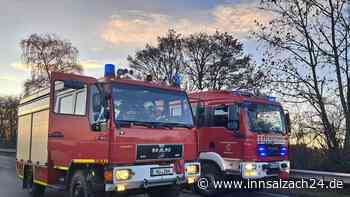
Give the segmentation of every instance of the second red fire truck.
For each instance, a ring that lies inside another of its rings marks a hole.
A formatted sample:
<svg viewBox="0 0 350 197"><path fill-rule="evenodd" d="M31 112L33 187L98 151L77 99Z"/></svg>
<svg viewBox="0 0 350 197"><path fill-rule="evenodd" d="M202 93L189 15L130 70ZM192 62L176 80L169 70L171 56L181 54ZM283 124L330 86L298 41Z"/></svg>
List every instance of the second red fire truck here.
<svg viewBox="0 0 350 197"><path fill-rule="evenodd" d="M159 197L164 196L175 197L179 195L181 186L194 183L200 174L200 164L196 161L198 156L196 131L194 127L191 108L186 93L178 88L152 82L149 77L147 81L133 80L115 76L114 65L106 65L105 77L99 80L91 77L70 74L52 73L50 87L22 99L18 111L17 175L22 179L23 187L29 190L33 197L41 196L47 187L65 191L69 197L100 197L118 193L146 192L150 197Z"/></svg>
<svg viewBox="0 0 350 197"><path fill-rule="evenodd" d="M288 159L288 145L289 115L285 113L280 103L276 102L274 97L258 97L246 92L232 91L204 91L190 94L191 103L196 117L196 123L198 128L199 158L202 165L202 172L201 176L206 178L210 181L215 180L219 180L227 175L231 177L235 176L244 179L288 178L290 167L290 163ZM216 190L210 186L205 190L198 190L203 194L209 196L215 194Z"/></svg>

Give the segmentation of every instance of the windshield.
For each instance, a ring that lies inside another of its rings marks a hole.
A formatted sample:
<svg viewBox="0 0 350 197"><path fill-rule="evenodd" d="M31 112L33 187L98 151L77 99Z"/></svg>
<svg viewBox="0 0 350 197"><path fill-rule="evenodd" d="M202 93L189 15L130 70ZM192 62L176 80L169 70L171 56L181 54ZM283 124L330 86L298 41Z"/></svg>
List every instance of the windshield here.
<svg viewBox="0 0 350 197"><path fill-rule="evenodd" d="M122 123L128 122L139 123L160 123L163 125L180 126L193 127L193 123L192 112L188 102L187 96L185 92L168 90L164 90L156 88L149 88L140 86L132 85L114 84L112 90L112 96L114 104L115 118L117 122Z"/></svg>
<svg viewBox="0 0 350 197"><path fill-rule="evenodd" d="M285 122L283 117L284 117L282 108L279 106L264 104L255 104L249 103L246 107L249 120L249 122L250 130L254 132L272 132L285 133L286 129L285 128Z"/></svg>

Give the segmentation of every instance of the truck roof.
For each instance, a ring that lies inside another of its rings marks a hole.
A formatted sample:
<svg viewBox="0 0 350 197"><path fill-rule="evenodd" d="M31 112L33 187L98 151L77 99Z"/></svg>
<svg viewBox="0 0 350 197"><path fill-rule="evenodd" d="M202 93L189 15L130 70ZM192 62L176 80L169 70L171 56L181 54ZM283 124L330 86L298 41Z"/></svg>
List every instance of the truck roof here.
<svg viewBox="0 0 350 197"><path fill-rule="evenodd" d="M180 88L160 83L162 82L153 81L149 81L137 80L122 78L107 78L109 79L102 81L107 83L110 82L114 82L126 84L143 86L151 88L158 88L167 90L178 91L185 91Z"/></svg>
<svg viewBox="0 0 350 197"><path fill-rule="evenodd" d="M167 90L178 91L184 91L180 88L171 86L155 81L150 81L137 80L122 78L102 78L97 82L103 82L107 83L111 82L112 83L114 82L126 84L143 86L151 88L158 88ZM48 95L50 91L50 87L45 87L21 99L20 104L23 104L29 102L33 100L39 99ZM76 74L64 74L67 75L77 76ZM55 73L56 75L61 73ZM89 77L89 78L94 79L94 78Z"/></svg>
<svg viewBox="0 0 350 197"><path fill-rule="evenodd" d="M189 97L191 101L197 101L199 100L204 102L207 104L219 104L237 102L241 102L246 101L260 103L265 104L282 105L278 102L268 99L268 97L259 96L255 96L250 94L245 94L245 93L236 95L234 91L220 90L216 90L214 91L208 91L194 92L189 94Z"/></svg>

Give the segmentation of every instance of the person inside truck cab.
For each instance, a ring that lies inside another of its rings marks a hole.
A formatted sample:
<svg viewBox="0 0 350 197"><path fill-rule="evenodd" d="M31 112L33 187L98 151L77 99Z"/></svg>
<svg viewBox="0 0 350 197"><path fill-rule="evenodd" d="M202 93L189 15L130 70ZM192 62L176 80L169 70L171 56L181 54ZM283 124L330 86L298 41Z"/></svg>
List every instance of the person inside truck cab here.
<svg viewBox="0 0 350 197"><path fill-rule="evenodd" d="M123 120L132 121L136 119L137 117L138 108L136 103L129 103L122 100L117 100L115 103L115 115L116 120Z"/></svg>
<svg viewBox="0 0 350 197"><path fill-rule="evenodd" d="M157 102L151 101L147 101L149 102L145 102L144 106L145 110L145 118L146 118L153 121L158 121L162 120L166 118L164 107L165 106L161 106L158 102L158 104L157 106Z"/></svg>

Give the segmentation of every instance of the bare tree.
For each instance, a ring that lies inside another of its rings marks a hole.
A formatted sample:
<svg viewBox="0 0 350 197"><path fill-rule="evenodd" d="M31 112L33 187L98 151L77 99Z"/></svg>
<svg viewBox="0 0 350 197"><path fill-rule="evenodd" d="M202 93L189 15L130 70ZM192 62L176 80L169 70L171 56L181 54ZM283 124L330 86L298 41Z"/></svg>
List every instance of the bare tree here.
<svg viewBox="0 0 350 197"><path fill-rule="evenodd" d="M342 129L336 129L331 114L340 106L345 119L340 125L345 125L346 134L345 147L349 148L350 140L350 86L349 63L349 27L344 8L346 1L342 0L263 0L260 7L267 12L271 12L274 17L268 25L258 24L261 30L253 34L261 41L267 43L266 57L264 60L265 66L271 70L270 74L271 82L274 86L274 90L284 95L294 99L295 102L307 102L317 114L322 124L322 129L330 155L334 159L339 159L339 149L341 146L337 137Z"/></svg>
<svg viewBox="0 0 350 197"><path fill-rule="evenodd" d="M180 38L182 34L178 34L173 30L169 30L168 34L164 37L158 37L158 43L156 47L147 44L145 48L141 50L137 51L134 57L128 55L129 66L139 72L144 76L148 75L152 75L155 80L161 81L165 81L171 84L174 76L183 72L183 68L182 61L183 63L182 43Z"/></svg>
<svg viewBox="0 0 350 197"><path fill-rule="evenodd" d="M38 35L40 34L31 34L27 39L23 39L20 44L22 51L22 57L23 61L31 70L31 78L25 84L25 89L28 90L38 88L49 81L51 76L51 72L55 71L58 72L66 72L70 73L73 72L82 73L83 67L77 64L78 56L78 52L77 48L73 46L71 42L64 40L60 39L58 36L50 34Z"/></svg>
<svg viewBox="0 0 350 197"><path fill-rule="evenodd" d="M210 61L209 75L207 77L207 86L209 89L218 90L225 88L242 89L250 90L255 89L259 89L263 84L264 80L264 76L262 72L260 72L253 62L251 57L243 53L243 44L236 39L231 35L225 32L225 33L216 32L214 35L210 36L213 47L213 55Z"/></svg>
<svg viewBox="0 0 350 197"><path fill-rule="evenodd" d="M4 146L14 146L16 142L17 134L17 108L19 103L19 99L15 97L0 97L0 143Z"/></svg>
<svg viewBox="0 0 350 197"><path fill-rule="evenodd" d="M194 34L190 35L186 38L183 39L184 45L184 50L186 55L185 58L186 71L188 75L188 79L192 85L195 89L202 90L206 87L205 85L205 81L209 71L210 65L210 61L213 55L213 48L214 50L213 44L210 40L209 34L204 33Z"/></svg>
<svg viewBox="0 0 350 197"><path fill-rule="evenodd" d="M183 39L184 45L184 57L187 74L189 75L189 79L192 85L198 90L209 89L216 90L232 88L237 89L251 89L256 88L261 84L263 77L262 72L259 72L255 66L250 56L244 54L243 49L243 44L241 43L231 35L227 33L216 32L215 34L211 35L204 33L193 34Z"/></svg>

